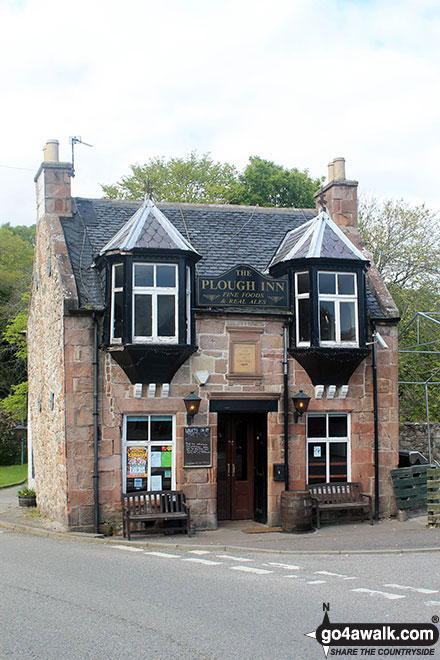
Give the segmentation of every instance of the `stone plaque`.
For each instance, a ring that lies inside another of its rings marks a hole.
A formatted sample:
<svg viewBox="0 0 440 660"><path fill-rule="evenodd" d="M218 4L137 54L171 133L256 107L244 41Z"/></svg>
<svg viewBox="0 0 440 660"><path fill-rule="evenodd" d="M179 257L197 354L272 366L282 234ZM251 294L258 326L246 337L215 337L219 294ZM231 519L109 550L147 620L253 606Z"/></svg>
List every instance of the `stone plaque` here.
<svg viewBox="0 0 440 660"><path fill-rule="evenodd" d="M232 372L237 374L242 373L247 375L256 373L256 349L257 347L255 343L250 344L242 343L233 344L233 357Z"/></svg>

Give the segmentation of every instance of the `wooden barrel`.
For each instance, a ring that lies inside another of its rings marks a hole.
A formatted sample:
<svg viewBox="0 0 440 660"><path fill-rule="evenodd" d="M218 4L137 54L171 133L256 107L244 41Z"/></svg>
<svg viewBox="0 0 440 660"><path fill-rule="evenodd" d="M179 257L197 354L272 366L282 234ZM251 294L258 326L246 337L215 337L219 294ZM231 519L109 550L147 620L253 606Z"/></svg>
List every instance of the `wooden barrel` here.
<svg viewBox="0 0 440 660"><path fill-rule="evenodd" d="M312 504L311 495L308 490L290 490L281 492L281 506L280 511L282 532L303 532L312 530Z"/></svg>

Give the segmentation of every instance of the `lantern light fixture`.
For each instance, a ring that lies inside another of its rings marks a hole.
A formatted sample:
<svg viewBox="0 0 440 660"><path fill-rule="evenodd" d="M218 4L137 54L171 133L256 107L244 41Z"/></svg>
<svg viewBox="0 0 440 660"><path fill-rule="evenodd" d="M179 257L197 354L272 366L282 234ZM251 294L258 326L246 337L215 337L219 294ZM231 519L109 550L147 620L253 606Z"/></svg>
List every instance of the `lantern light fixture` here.
<svg viewBox="0 0 440 660"><path fill-rule="evenodd" d="M303 413L307 411L311 397L303 392L302 388L297 394L292 397L293 402L295 410L294 415L294 422L297 423L299 419L303 414Z"/></svg>
<svg viewBox="0 0 440 660"><path fill-rule="evenodd" d="M200 405L201 399L193 391L184 398L185 407L187 412L187 424L190 425L192 424L194 416L198 413Z"/></svg>

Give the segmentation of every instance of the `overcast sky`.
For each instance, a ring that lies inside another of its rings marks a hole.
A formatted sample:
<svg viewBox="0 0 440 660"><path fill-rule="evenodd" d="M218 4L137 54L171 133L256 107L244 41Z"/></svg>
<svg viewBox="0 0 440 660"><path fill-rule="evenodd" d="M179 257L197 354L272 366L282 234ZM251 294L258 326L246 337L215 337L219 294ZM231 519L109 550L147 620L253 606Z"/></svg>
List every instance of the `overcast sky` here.
<svg viewBox="0 0 440 660"><path fill-rule="evenodd" d="M42 148L49 137L60 140L60 160L70 160L69 137L75 135L94 146L76 146L76 174L72 188L74 196L101 197L101 183L113 183L129 172L129 164L143 163L152 156L186 156L192 149L243 168L250 155L257 155L288 167L307 168L312 176L326 176L328 162L339 155L345 157L347 178L359 180L361 192L384 198L402 198L415 205L424 202L434 210L440 210L439 161L440 0L154 0L74 0L0 0L0 67L2 83L0 173L0 223L31 224L35 221L34 175L42 159Z"/></svg>

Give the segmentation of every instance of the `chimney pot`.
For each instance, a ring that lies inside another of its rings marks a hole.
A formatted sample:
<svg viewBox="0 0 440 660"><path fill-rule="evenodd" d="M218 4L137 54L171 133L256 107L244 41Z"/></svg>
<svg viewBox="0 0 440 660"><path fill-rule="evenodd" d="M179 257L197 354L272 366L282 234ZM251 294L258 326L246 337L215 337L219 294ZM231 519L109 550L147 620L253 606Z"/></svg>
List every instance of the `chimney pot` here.
<svg viewBox="0 0 440 660"><path fill-rule="evenodd" d="M344 180L346 179L345 170L345 159L342 157L337 157L339 158L334 158L333 162L334 178L336 180Z"/></svg>
<svg viewBox="0 0 440 660"><path fill-rule="evenodd" d="M331 163L328 163L328 181L329 183L334 180L334 166L333 162L329 162Z"/></svg>
<svg viewBox="0 0 440 660"><path fill-rule="evenodd" d="M46 162L59 162L59 141L54 139L47 141L45 146L43 150L43 160Z"/></svg>

